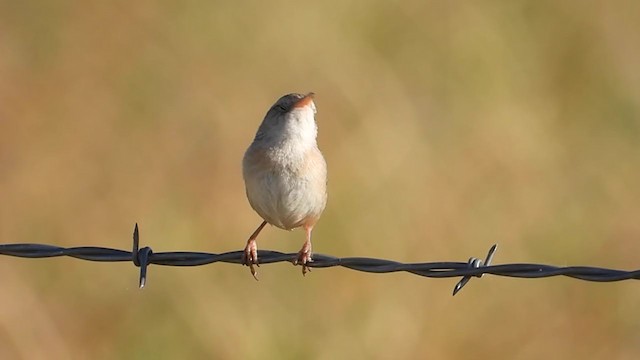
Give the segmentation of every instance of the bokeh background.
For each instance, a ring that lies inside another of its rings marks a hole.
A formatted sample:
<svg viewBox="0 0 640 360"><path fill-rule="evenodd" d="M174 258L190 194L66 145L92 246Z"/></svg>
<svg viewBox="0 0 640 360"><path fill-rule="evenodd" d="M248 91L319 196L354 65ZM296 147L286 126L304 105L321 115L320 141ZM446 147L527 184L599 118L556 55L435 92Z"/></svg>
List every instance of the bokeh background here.
<svg viewBox="0 0 640 360"><path fill-rule="evenodd" d="M140 222L142 242L157 251L182 250L216 252L239 250L260 221L245 198L239 163L269 105L288 92L316 92L320 144L329 165L329 203L314 233L314 251L339 256L371 256L408 262L465 261L471 256L483 257L492 243L500 243L495 263L529 262L636 269L640 266L640 4L633 1L388 1L350 0L303 2L269 1L184 1L0 1L0 242L129 248L133 224ZM65 258L31 260L0 256L0 359L294 359L487 358L532 359L631 359L640 357L640 288L634 281L600 284L562 278L531 280L491 277L475 280L456 297L450 296L457 279L427 279L407 274L372 275L338 268L315 270L305 278L291 264L262 265L257 283L246 268L225 264L187 268L151 267L147 289L137 290L137 269L128 263L94 263ZM304 234L268 228L260 235L259 248L296 252Z"/></svg>

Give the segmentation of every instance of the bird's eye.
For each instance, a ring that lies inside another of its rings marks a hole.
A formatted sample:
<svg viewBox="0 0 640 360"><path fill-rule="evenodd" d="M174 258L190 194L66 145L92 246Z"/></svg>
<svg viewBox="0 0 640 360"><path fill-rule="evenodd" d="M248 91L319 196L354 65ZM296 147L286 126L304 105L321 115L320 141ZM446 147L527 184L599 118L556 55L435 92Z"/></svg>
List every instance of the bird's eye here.
<svg viewBox="0 0 640 360"><path fill-rule="evenodd" d="M286 112L286 108L282 105L278 104L277 106L276 104L276 108L284 112L285 110Z"/></svg>

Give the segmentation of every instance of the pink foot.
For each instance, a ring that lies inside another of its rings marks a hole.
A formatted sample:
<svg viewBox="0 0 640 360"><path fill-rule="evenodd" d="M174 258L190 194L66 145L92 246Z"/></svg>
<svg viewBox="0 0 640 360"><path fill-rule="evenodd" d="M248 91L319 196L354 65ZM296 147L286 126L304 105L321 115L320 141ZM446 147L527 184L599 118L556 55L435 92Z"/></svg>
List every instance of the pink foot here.
<svg viewBox="0 0 640 360"><path fill-rule="evenodd" d="M250 239L247 244L244 250L244 253L242 257L242 261L244 265L249 266L252 276L258 281L257 272L255 266L259 266L257 252L257 245L255 239Z"/></svg>
<svg viewBox="0 0 640 360"><path fill-rule="evenodd" d="M297 256L293 263L295 265L301 264L302 268L302 272L303 276L307 274L306 273L311 271L311 269L308 265L308 263L312 262L312 250L310 242L305 242L301 250L299 251Z"/></svg>

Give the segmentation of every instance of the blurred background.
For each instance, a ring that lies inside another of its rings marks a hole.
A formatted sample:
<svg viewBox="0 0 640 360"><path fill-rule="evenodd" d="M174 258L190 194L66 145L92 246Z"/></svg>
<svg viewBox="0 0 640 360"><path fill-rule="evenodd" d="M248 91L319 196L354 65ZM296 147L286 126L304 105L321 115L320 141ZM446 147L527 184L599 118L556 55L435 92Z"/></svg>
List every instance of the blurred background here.
<svg viewBox="0 0 640 360"><path fill-rule="evenodd" d="M533 262L560 265L590 265L631 270L640 267L640 4L632 1L499 1L477 2L350 0L303 2L224 2L191 0L154 2L0 1L0 242L129 248L134 222L140 223L142 244L158 251L201 251L217 253L242 249L248 236L261 221L246 202L240 161L267 109L284 93L315 91L320 144L329 165L329 203L314 233L314 251L324 254L386 258L406 262L465 261L472 256L483 257L493 243L500 244L495 263ZM257 283L246 268L229 264L184 268L151 266L147 288L137 290L137 269L129 263L95 263L66 258L31 260L0 256L0 359L205 359L388 359L392 358L629 359L640 357L640 289L636 282L592 283L564 278L525 280L489 276L473 282L453 299L450 292L458 279L428 279L408 274L366 274L339 268L317 269L303 279L299 269L287 264L262 265ZM259 248L295 252L303 243L304 233L268 227L259 237Z"/></svg>

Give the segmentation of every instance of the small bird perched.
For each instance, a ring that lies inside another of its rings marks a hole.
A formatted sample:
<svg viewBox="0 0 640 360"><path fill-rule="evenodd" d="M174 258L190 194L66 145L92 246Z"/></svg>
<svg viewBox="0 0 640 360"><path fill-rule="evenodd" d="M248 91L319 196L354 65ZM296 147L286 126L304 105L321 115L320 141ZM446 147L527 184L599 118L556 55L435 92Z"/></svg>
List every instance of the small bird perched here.
<svg viewBox="0 0 640 360"><path fill-rule="evenodd" d="M325 207L327 199L327 165L316 143L317 129L315 118L316 109L313 99L314 93L303 95L294 93L283 96L269 109L243 159L243 176L245 183L247 197L251 206L264 220L248 239L243 256L243 263L250 267L252 275L257 279L254 265L258 265L256 238L267 223L286 230L302 227L306 234L306 239L293 264L302 264L303 276L309 270L308 263L312 261L311 233Z"/></svg>

